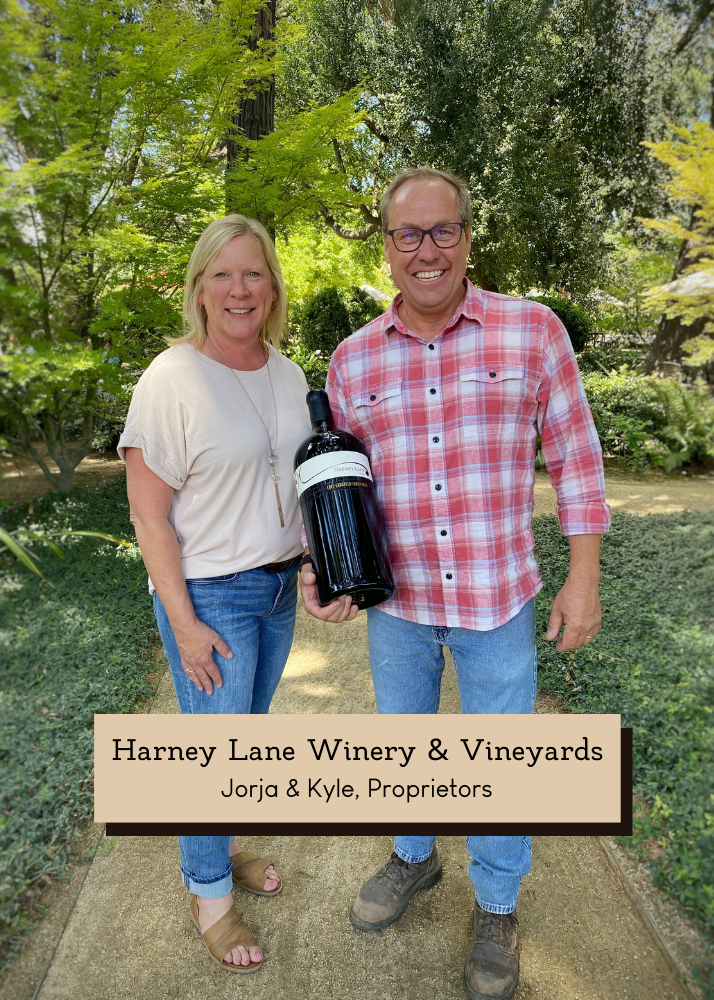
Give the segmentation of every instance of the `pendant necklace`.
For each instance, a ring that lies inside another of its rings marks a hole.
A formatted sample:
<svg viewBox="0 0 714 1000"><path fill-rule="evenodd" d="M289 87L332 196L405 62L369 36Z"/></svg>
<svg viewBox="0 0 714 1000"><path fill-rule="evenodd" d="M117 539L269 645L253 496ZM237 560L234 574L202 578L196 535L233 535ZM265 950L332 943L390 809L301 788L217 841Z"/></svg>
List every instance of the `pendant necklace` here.
<svg viewBox="0 0 714 1000"><path fill-rule="evenodd" d="M232 373L248 399L259 418L266 432L269 448L269 462L271 469L271 477L274 487L281 528L285 527L284 518L278 484L276 465L278 458L276 452L278 436L278 418L276 401L269 364L269 348L267 351L266 364L274 407L275 431L275 443L271 445L270 434L268 428L260 412L235 371L231 366L224 353L211 336L205 333L212 345L222 357L226 366ZM265 351L265 346L261 345Z"/></svg>

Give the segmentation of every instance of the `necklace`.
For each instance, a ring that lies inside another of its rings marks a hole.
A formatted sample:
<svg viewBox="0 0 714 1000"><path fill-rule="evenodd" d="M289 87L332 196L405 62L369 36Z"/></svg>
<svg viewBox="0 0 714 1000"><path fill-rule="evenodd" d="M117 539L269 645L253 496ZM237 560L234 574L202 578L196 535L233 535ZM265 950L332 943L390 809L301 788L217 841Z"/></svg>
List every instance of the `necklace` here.
<svg viewBox="0 0 714 1000"><path fill-rule="evenodd" d="M274 407L275 431L275 443L271 445L270 434L268 428L260 412L235 371L231 366L224 353L214 340L207 334L208 338L212 345L222 357L225 364L232 373L258 416L265 430L268 439L269 451L269 462L271 470L271 477L274 487L281 528L285 527L281 500L279 492L276 465L278 458L275 450L278 438L278 418L276 401L269 364L269 349L266 354L266 364Z"/></svg>

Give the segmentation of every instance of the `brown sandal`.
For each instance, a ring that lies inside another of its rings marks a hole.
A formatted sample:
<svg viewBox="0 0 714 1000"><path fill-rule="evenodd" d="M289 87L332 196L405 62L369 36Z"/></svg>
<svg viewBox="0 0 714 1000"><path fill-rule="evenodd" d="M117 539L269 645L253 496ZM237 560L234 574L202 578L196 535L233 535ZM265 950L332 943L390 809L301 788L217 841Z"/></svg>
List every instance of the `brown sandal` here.
<svg viewBox="0 0 714 1000"><path fill-rule="evenodd" d="M256 895L267 897L278 895L283 889L282 881L279 875L280 883L275 889L267 891L263 889L266 879L266 870L273 862L242 850L230 858L233 865L233 880L247 891Z"/></svg>
<svg viewBox="0 0 714 1000"><path fill-rule="evenodd" d="M191 916L195 925L201 934L211 956L222 968L234 973L245 974L257 971L261 968L263 960L256 962L251 961L248 966L238 965L224 961L223 956L240 945L248 948L258 946L258 942L245 925L234 907L204 932L201 931L198 919L197 896L191 895Z"/></svg>

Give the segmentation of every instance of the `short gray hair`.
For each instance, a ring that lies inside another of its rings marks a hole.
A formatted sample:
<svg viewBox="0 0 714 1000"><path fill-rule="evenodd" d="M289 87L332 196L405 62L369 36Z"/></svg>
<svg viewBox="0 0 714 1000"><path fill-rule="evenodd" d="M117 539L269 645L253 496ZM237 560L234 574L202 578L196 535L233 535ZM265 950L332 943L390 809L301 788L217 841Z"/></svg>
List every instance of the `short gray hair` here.
<svg viewBox="0 0 714 1000"><path fill-rule="evenodd" d="M456 191L458 196L461 219L467 226L471 226L473 219L470 192L467 183L450 172L424 166L404 170L394 177L384 192L381 201L382 231L386 233L389 227L389 216L394 195L401 186L411 180L442 180L451 185Z"/></svg>
<svg viewBox="0 0 714 1000"><path fill-rule="evenodd" d="M281 269L273 241L261 223L239 214L234 214L212 221L199 238L190 258L184 287L183 302L184 335L170 340L171 344L189 342L200 348L206 338L206 309L198 300L203 284L203 276L207 266L233 238L249 234L254 236L261 245L266 263L271 276L272 286L277 293L274 309L270 313L260 333L261 342L271 344L278 350L286 326L288 309L287 294Z"/></svg>

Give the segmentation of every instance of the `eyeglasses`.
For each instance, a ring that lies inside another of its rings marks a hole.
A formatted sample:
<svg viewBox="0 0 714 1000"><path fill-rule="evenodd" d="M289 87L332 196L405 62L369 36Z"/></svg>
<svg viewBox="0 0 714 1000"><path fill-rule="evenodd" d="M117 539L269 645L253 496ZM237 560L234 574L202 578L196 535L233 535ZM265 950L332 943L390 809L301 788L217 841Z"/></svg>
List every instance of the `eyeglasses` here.
<svg viewBox="0 0 714 1000"><path fill-rule="evenodd" d="M435 225L430 229L426 230L416 227L400 228L387 231L387 235L391 236L397 250L403 252L414 251L420 247L427 233L438 248L447 248L455 246L460 242L462 232L467 225L462 222L452 223Z"/></svg>

